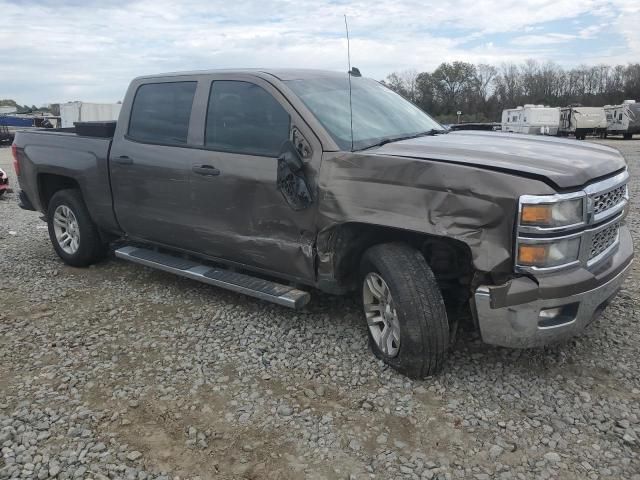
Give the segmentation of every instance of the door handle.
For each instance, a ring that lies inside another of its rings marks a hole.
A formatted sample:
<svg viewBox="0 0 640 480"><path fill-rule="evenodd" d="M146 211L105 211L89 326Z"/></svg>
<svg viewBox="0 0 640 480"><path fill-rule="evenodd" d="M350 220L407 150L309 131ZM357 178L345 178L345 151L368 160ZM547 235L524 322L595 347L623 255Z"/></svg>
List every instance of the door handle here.
<svg viewBox="0 0 640 480"><path fill-rule="evenodd" d="M114 162L123 165L129 165L133 164L133 160L129 157L125 155L123 155L113 159Z"/></svg>
<svg viewBox="0 0 640 480"><path fill-rule="evenodd" d="M221 174L220 170L216 168L212 165L196 165L192 167L192 171L197 174L205 176L217 176Z"/></svg>

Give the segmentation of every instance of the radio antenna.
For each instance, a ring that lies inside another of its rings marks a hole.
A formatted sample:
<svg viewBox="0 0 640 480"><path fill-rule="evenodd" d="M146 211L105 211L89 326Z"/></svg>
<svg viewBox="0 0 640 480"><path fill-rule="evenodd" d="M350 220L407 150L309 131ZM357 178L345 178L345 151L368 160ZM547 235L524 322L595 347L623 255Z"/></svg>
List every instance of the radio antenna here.
<svg viewBox="0 0 640 480"><path fill-rule="evenodd" d="M352 94L351 75L350 49L350 45L349 32L346 13L344 17L347 41L348 65L348 69L349 95L349 100L350 122L351 144L351 151L355 150L354 149L353 124Z"/></svg>

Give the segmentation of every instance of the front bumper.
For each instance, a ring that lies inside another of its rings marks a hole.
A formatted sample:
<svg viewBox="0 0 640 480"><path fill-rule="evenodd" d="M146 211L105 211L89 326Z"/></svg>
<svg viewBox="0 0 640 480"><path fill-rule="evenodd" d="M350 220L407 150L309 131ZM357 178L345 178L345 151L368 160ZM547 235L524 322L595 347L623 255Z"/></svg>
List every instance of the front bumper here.
<svg viewBox="0 0 640 480"><path fill-rule="evenodd" d="M597 317L619 290L631 268L633 253L632 239L627 228L623 227L621 231L621 241L617 250L595 274L585 270L575 273L575 278L589 276L593 287L576 292L576 283L561 286L553 283L559 279L552 278L537 285L532 280L525 278L518 284L498 286L481 286L477 288L474 299L477 320L482 338L485 343L514 348L527 348L545 345L566 339L580 332ZM527 281L536 286L535 290L522 287ZM571 275L561 273L553 276L571 279ZM549 293L554 291L555 295L550 297ZM517 302L524 299L529 300L522 303Z"/></svg>

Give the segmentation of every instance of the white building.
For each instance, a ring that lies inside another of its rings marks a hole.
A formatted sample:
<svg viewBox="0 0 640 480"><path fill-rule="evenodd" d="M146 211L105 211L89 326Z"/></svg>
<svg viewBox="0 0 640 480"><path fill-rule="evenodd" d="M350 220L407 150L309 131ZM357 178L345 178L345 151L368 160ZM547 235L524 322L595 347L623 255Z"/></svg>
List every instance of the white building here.
<svg viewBox="0 0 640 480"><path fill-rule="evenodd" d="M70 127L74 127L74 122L97 121L106 121L117 120L122 105L118 103L109 104L80 102L69 102L60 105L61 126L64 128Z"/></svg>
<svg viewBox="0 0 640 480"><path fill-rule="evenodd" d="M557 135L560 121L560 112L559 108L540 105L527 104L513 109L504 109L502 115L502 131L507 132L531 134Z"/></svg>
<svg viewBox="0 0 640 480"><path fill-rule="evenodd" d="M3 115L12 114L16 112L16 107L12 106L0 106L0 115Z"/></svg>

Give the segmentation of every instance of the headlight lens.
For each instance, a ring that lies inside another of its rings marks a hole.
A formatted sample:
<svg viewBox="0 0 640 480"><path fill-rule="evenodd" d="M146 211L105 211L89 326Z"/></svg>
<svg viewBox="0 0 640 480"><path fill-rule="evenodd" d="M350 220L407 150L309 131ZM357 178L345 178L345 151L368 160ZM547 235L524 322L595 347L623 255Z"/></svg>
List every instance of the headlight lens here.
<svg viewBox="0 0 640 480"><path fill-rule="evenodd" d="M518 247L518 265L527 267L548 268L568 264L578 260L580 248L580 237L569 239L563 239L551 242L539 243L520 243Z"/></svg>
<svg viewBox="0 0 640 480"><path fill-rule="evenodd" d="M528 204L523 202L521 212L521 225L526 226L534 226L546 228L551 228L567 226L578 224L583 222L584 218L584 198L578 198L570 200L564 200L552 203L532 203Z"/></svg>

